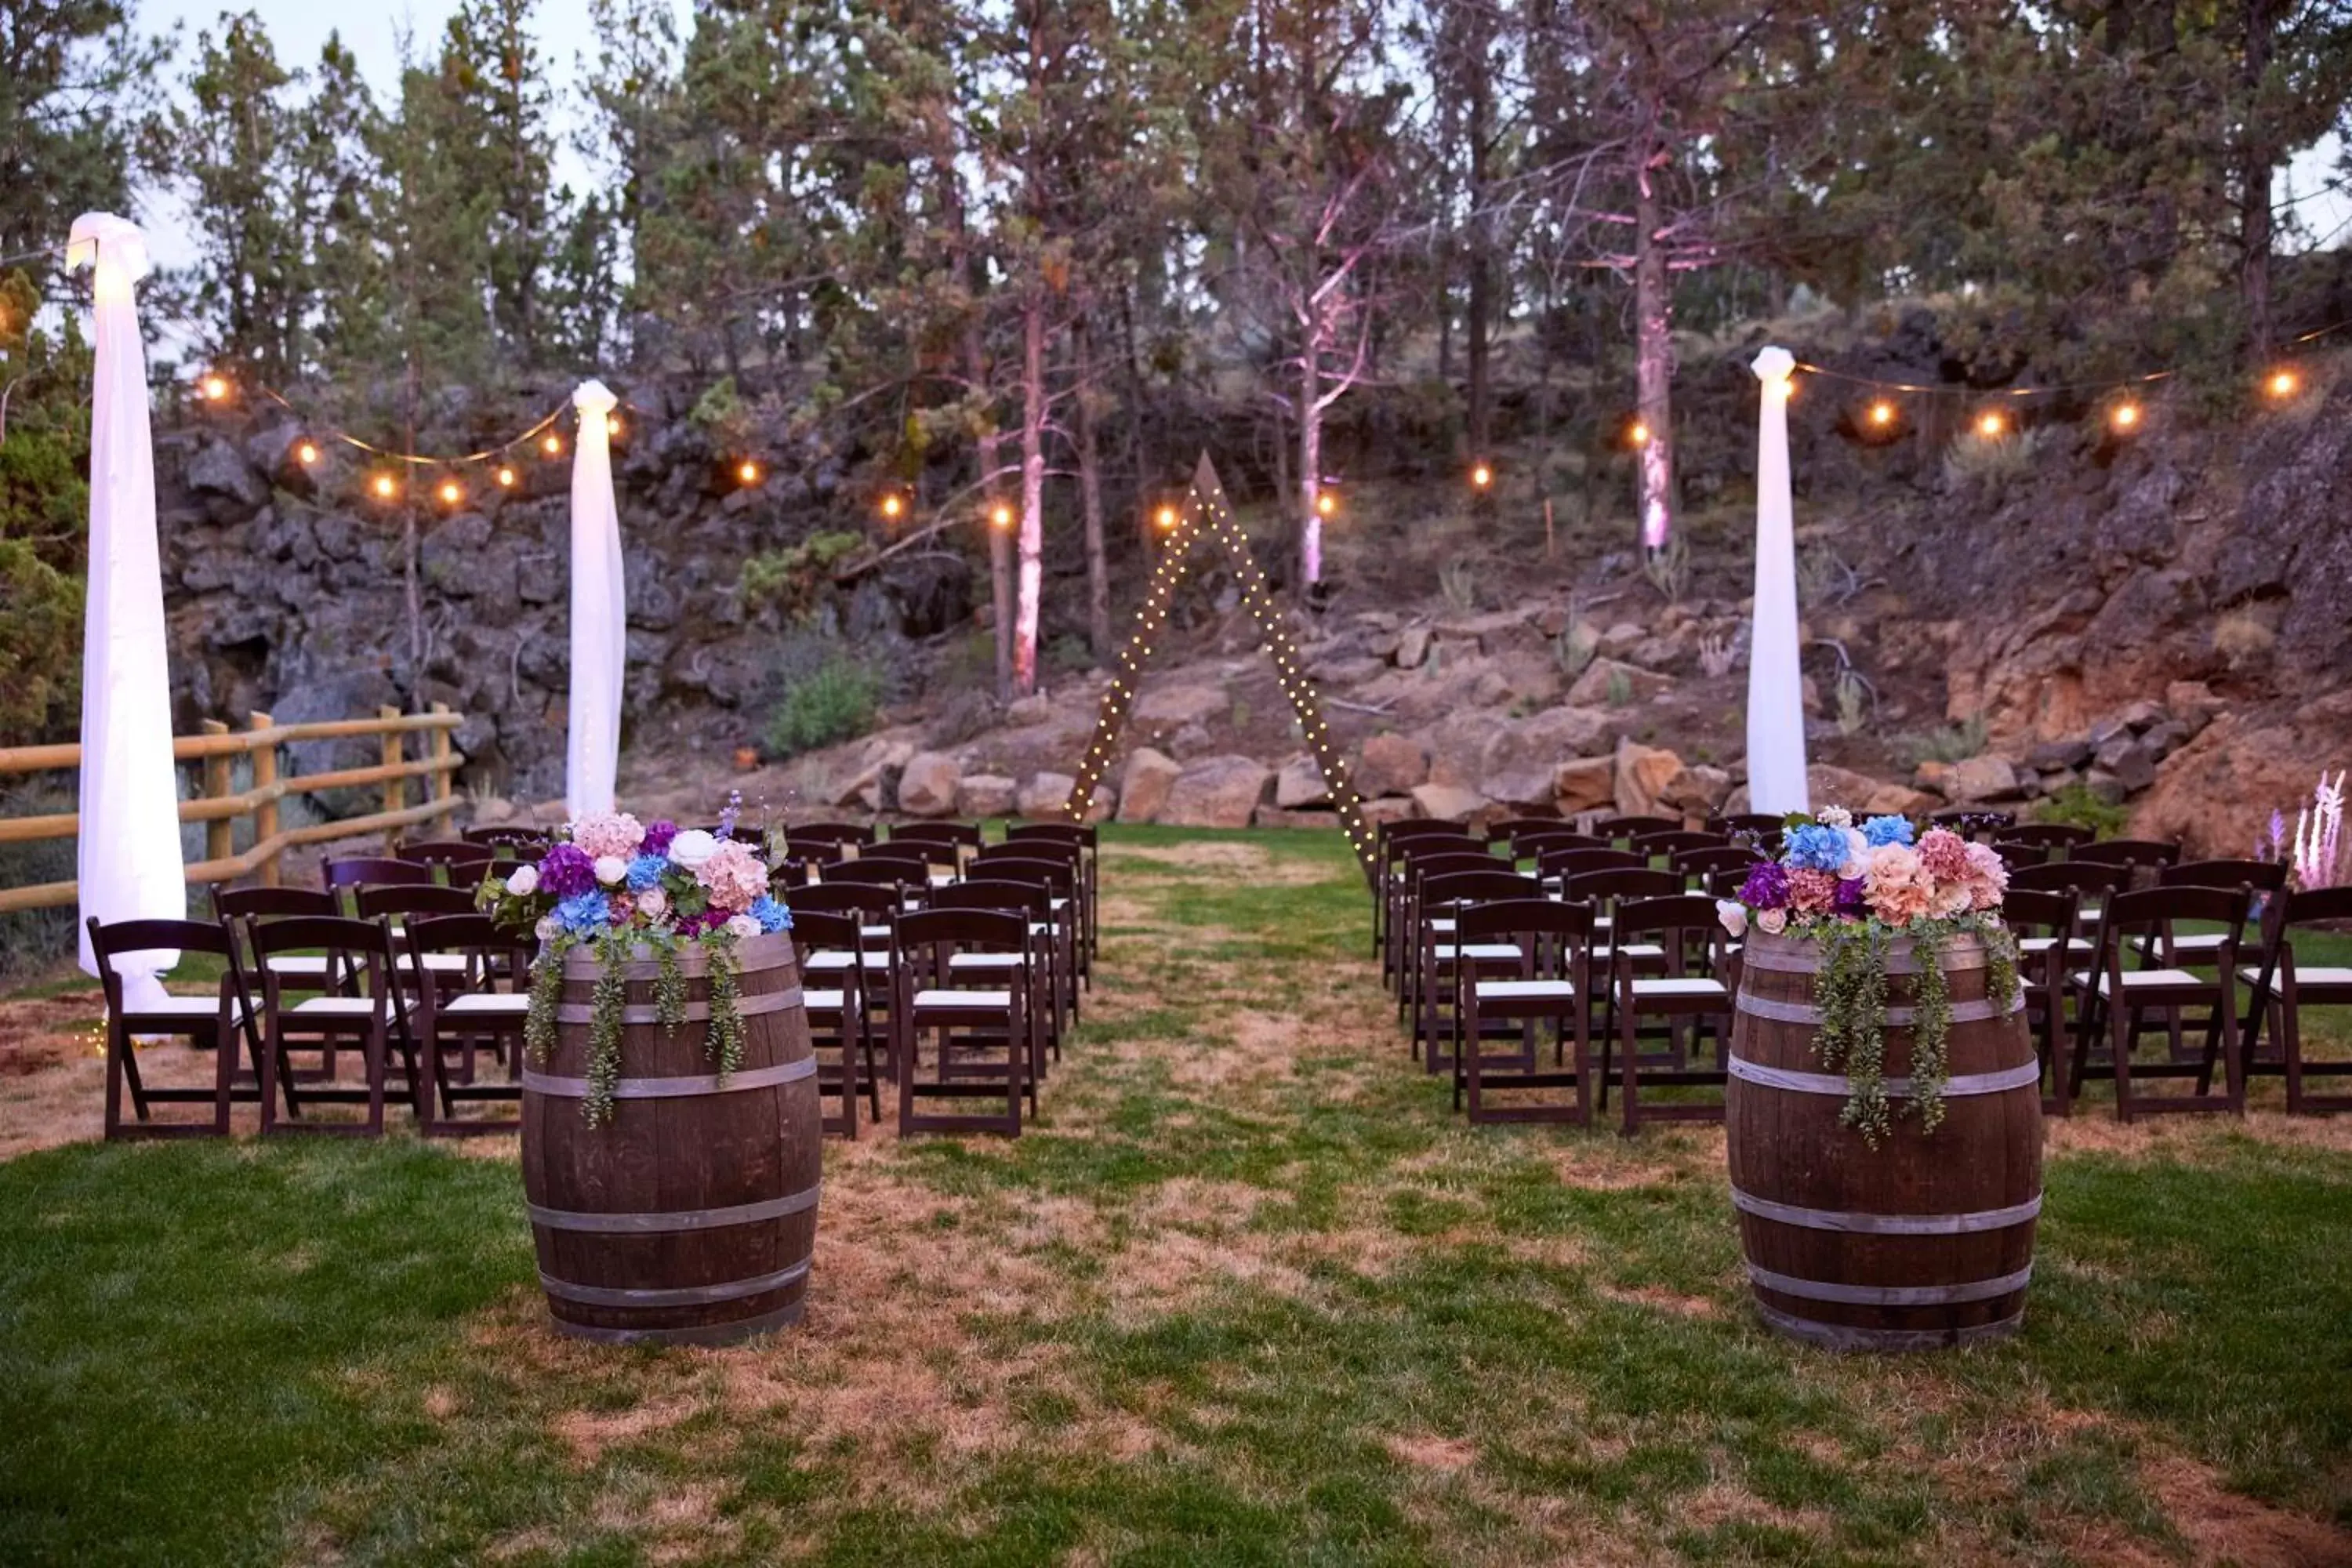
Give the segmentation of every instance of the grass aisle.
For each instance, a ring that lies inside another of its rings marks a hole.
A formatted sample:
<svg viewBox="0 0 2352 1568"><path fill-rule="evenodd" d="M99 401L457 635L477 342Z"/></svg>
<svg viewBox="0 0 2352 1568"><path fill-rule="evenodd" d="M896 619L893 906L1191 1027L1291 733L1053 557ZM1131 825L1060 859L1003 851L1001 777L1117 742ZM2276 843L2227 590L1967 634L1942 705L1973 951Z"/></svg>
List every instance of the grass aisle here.
<svg viewBox="0 0 2352 1568"><path fill-rule="evenodd" d="M2024 1339L1984 1352L1895 1361L1832 1360L1768 1338L1744 1311L1717 1133L1468 1130L1409 1060L1365 954L1362 890L1336 836L1190 836L1119 832L1105 856L1104 955L1084 1026L1045 1092L1045 1120L1020 1141L832 1146L810 1317L803 1329L755 1350L622 1353L559 1341L542 1330L511 1154L417 1146L64 1147L0 1163L0 1562L1240 1563L2352 1562L2352 1153L2343 1127L2258 1115L2246 1128L2078 1124L2055 1138L2041 1262Z"/></svg>

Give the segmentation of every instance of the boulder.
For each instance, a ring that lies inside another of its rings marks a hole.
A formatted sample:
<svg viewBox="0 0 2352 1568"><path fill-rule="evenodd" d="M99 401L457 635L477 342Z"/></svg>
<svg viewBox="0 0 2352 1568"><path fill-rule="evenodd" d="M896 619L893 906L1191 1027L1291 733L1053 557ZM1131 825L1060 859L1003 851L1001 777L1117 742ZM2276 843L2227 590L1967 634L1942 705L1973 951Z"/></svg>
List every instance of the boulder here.
<svg viewBox="0 0 2352 1568"><path fill-rule="evenodd" d="M1382 824L1391 824L1412 818L1416 807L1410 798L1391 796L1366 800L1360 805L1360 815L1368 826L1376 827Z"/></svg>
<svg viewBox="0 0 2352 1568"><path fill-rule="evenodd" d="M1718 812L1732 788L1732 778L1727 770L1702 764L1686 764L1682 771L1667 781L1661 796L1668 806L1689 816L1706 816Z"/></svg>
<svg viewBox="0 0 2352 1568"><path fill-rule="evenodd" d="M1512 721L1500 714L1481 710L1466 704L1457 705L1450 715L1423 734L1430 758L1429 784L1475 792L1480 782L1486 748L1494 738L1510 727Z"/></svg>
<svg viewBox="0 0 2352 1568"><path fill-rule="evenodd" d="M902 771L898 788L898 809L917 817L940 817L953 815L962 770L954 758L942 752L926 752L910 758Z"/></svg>
<svg viewBox="0 0 2352 1568"><path fill-rule="evenodd" d="M1609 705L1613 691L1622 690L1626 701L1646 701L1675 684L1672 677L1609 658L1596 658L1568 689L1567 700L1571 706L1592 708Z"/></svg>
<svg viewBox="0 0 2352 1568"><path fill-rule="evenodd" d="M200 497L226 505L207 507L217 521L227 521L240 513L248 514L269 500L269 488L239 450L225 440L207 440L190 461L184 474L189 491Z"/></svg>
<svg viewBox="0 0 2352 1568"><path fill-rule="evenodd" d="M1273 777L1272 771L1252 757L1228 754L1205 759L1186 767L1171 786L1159 820L1169 825L1207 827L1243 827L1250 825Z"/></svg>
<svg viewBox="0 0 2352 1568"><path fill-rule="evenodd" d="M1360 792L1366 796L1402 795L1428 780L1429 754L1420 742L1409 737L1393 733L1381 733L1366 739L1360 749L1355 770L1355 780Z"/></svg>
<svg viewBox="0 0 2352 1568"><path fill-rule="evenodd" d="M1192 684L1162 687L1139 696L1131 713L1133 721L1158 730L1178 730L1189 725L1202 725L1229 712L1232 700L1223 686Z"/></svg>
<svg viewBox="0 0 2352 1568"><path fill-rule="evenodd" d="M1423 818L1460 823L1467 822L1491 806L1492 803L1474 790L1432 783L1422 785L1410 793L1417 814Z"/></svg>
<svg viewBox="0 0 2352 1568"><path fill-rule="evenodd" d="M2155 783L2158 754L2143 742L2132 740L2126 737L2115 740L2100 749L2095 757L2095 767L2115 777L2127 792L2137 792L2149 787Z"/></svg>
<svg viewBox="0 0 2352 1568"><path fill-rule="evenodd" d="M1015 808L1023 818L1042 819L1059 816L1066 806L1077 783L1072 775L1055 772L1041 772L1033 775L1016 793Z"/></svg>
<svg viewBox="0 0 2352 1568"><path fill-rule="evenodd" d="M1404 627L1400 634L1393 662L1401 668L1416 668L1425 661L1431 644L1431 629L1426 624L1417 624Z"/></svg>
<svg viewBox="0 0 2352 1568"><path fill-rule="evenodd" d="M2204 681L2183 680L2169 683L2166 689L2165 708L2171 721L2179 727L2185 737L2195 738L2221 709L2221 703Z"/></svg>
<svg viewBox="0 0 2352 1568"><path fill-rule="evenodd" d="M1182 761L1189 761L1213 754L1217 744L1202 724L1193 723L1181 726L1165 739L1163 748L1168 753Z"/></svg>
<svg viewBox="0 0 2352 1568"><path fill-rule="evenodd" d="M2094 749L2087 738L2076 737L2037 744L2031 749L2026 759L2028 765L2042 772L2082 767L2092 757Z"/></svg>
<svg viewBox="0 0 2352 1568"><path fill-rule="evenodd" d="M1612 756L1572 758L1557 765L1554 774L1554 804L1564 816L1607 807L1614 797L1616 762Z"/></svg>
<svg viewBox="0 0 2352 1568"><path fill-rule="evenodd" d="M1549 807L1557 795L1557 777L1560 763L1605 747L1615 727L1610 716L1599 710L1574 707L1544 710L1524 720L1507 722L1490 733L1480 752L1474 786L1489 799L1519 807Z"/></svg>
<svg viewBox="0 0 2352 1568"><path fill-rule="evenodd" d="M888 796L889 771L880 761L856 767L832 793L829 803L837 807L858 807L869 812L881 812Z"/></svg>
<svg viewBox="0 0 2352 1568"><path fill-rule="evenodd" d="M1685 767L1681 758L1671 751L1642 745L1627 738L1621 738L1614 757L1613 799L1617 814L1626 816L1669 815L1664 796L1666 786Z"/></svg>
<svg viewBox="0 0 2352 1568"><path fill-rule="evenodd" d="M1885 786L1882 782L1856 771L1824 763L1813 763L1807 768L1807 786L1809 805L1815 811L1839 805L1857 814L1866 813L1869 801Z"/></svg>
<svg viewBox="0 0 2352 1568"><path fill-rule="evenodd" d="M1127 823L1149 823L1158 819L1174 783L1182 772L1181 764L1164 753L1150 747L1140 747L1129 755L1123 772L1117 807L1118 820Z"/></svg>
<svg viewBox="0 0 2352 1568"><path fill-rule="evenodd" d="M1635 622L1624 621L1614 624L1598 634L1596 645L1600 656L1605 659L1615 660L1622 658L1647 637L1647 629Z"/></svg>
<svg viewBox="0 0 2352 1568"><path fill-rule="evenodd" d="M1014 812L1018 789L1013 779L999 775L975 773L964 775L958 783L955 793L954 816L970 820L1008 816Z"/></svg>
<svg viewBox="0 0 2352 1568"><path fill-rule="evenodd" d="M2095 766L2085 773L2083 780L2084 785L2094 797L2105 804L2114 805L2122 804L2129 792L2121 780L2115 775Z"/></svg>
<svg viewBox="0 0 2352 1568"><path fill-rule="evenodd" d="M1948 797L1951 795L1952 764L1936 758L1920 761L1915 771L1912 783L1916 789Z"/></svg>
<svg viewBox="0 0 2352 1568"><path fill-rule="evenodd" d="M362 668L320 677L280 689L268 710L281 725L373 717L380 707L399 703L400 693L388 676L375 668ZM373 766L382 761L379 739L370 736L299 742L287 747L286 773L292 776ZM367 814L381 808L381 785L361 785L326 790L307 797L324 817L338 818Z"/></svg>
<svg viewBox="0 0 2352 1568"><path fill-rule="evenodd" d="M1276 776L1275 806L1286 811L1327 805L1329 800L1329 789L1314 757L1310 754L1297 757L1285 765Z"/></svg>
<svg viewBox="0 0 2352 1568"><path fill-rule="evenodd" d="M1993 801L2014 797L2020 791L2015 770L2007 759L1995 755L1986 755L1969 759L1954 765L1951 778L1951 798L1962 802Z"/></svg>
<svg viewBox="0 0 2352 1568"><path fill-rule="evenodd" d="M1352 687L1376 678L1386 668L1385 661L1369 657L1354 656L1337 656L1318 659L1307 666L1307 674L1321 686Z"/></svg>

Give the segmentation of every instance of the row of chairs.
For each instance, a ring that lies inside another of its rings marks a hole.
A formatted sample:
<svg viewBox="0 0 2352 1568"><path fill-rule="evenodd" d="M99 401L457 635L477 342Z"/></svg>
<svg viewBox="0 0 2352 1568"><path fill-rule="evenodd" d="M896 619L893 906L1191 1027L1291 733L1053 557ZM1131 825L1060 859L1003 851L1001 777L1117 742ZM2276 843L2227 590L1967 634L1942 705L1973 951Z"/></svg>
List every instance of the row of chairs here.
<svg viewBox="0 0 2352 1568"><path fill-rule="evenodd" d="M1590 1120L1595 1098L1604 1110L1613 1076L1629 1133L1646 1119L1720 1116L1720 1104L1644 1103L1643 1090L1722 1083L1738 981L1738 947L1722 937L1713 901L1731 895L1777 832L1778 821L1719 821L1700 831L1648 818L1612 818L1579 832L1558 821L1506 822L1481 837L1453 824L1388 824L1377 838L1376 952L1425 1070L1453 1073L1455 1100L1476 1121ZM2352 1074L2352 1062L2313 1059L2303 1047L2303 1009L2352 1004L2352 968L2295 961L2294 933L2339 930L2352 915L2352 889L2286 893L2282 866L2260 861L2180 861L2177 846L2151 841L2089 842L2073 829L2021 828L1996 816L1974 816L1957 826L1994 837L2013 862L2005 917L2021 934L2028 1014L2044 1066L2046 1106L2067 1115L2089 1081L2113 1081L2120 1118L2163 1110L2242 1110L2246 1079L2269 1073L2284 1078L2290 1111L2347 1109L2352 1097L2314 1093L2305 1080ZM1567 1102L1498 1093L1571 1089ZM2162 1079L2191 1079L2188 1093L2156 1092ZM2162 1035L2160 1060L2143 1059L2143 1041ZM1538 1040L1547 1024L1552 1034L1549 1064Z"/></svg>
<svg viewBox="0 0 2352 1568"><path fill-rule="evenodd" d="M502 828L496 843L409 846L394 856L329 860L319 889L214 889L215 921L92 923L108 1005L107 1136L226 1134L233 1104L258 1102L263 1130L378 1134L397 1088L429 1135L513 1131L516 1119L464 1115L479 1101L516 1101L530 947L474 911L475 886L498 859L536 852L537 835ZM1035 1109L1035 1086L1092 980L1097 878L1093 828L1030 824L992 847L969 825L927 824L884 845L795 831L794 846L814 847L783 868L804 968L810 1025L822 1047L820 1083L836 1102L827 1130L855 1137L861 1083L874 1118L880 1117L878 1045L901 1091L902 1129L1017 1131L1021 1100ZM121 956L162 950L210 956L222 972L215 995L171 997L131 1010L115 965ZM177 1036L213 1054L208 1084L148 1083L134 1042L151 1036ZM918 1100L1005 1093L1007 1114L987 1119L924 1116ZM938 1039L936 1081L919 1081L917 1037L927 1031ZM154 1107L208 1103L205 1121L158 1121ZM360 1105L358 1121L310 1118L316 1105ZM357 1049L362 1080L345 1081L337 1053ZM983 1035L998 1043L995 1067L983 1066ZM507 1068L495 1082L478 1070L483 1058Z"/></svg>

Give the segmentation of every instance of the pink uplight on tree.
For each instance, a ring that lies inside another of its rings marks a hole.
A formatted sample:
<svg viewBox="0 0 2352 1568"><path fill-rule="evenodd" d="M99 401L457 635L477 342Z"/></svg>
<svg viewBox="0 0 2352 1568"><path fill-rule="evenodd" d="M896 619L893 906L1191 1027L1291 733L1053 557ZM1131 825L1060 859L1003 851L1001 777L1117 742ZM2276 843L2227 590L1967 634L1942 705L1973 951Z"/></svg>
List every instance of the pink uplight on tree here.
<svg viewBox="0 0 2352 1568"><path fill-rule="evenodd" d="M2343 883L2342 826L2347 772L2341 769L2332 785L2323 772L2315 787L2312 805L2298 810L2289 861L2294 886L2305 891Z"/></svg>

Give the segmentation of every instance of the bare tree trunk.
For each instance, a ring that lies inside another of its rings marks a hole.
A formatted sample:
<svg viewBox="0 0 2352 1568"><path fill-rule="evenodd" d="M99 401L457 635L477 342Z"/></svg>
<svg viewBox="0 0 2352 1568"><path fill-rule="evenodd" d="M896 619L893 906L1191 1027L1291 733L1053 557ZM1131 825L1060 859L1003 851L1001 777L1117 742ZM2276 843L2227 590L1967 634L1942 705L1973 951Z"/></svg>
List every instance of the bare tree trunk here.
<svg viewBox="0 0 2352 1568"><path fill-rule="evenodd" d="M1298 544L1298 589L1301 595L1320 581L1322 565L1321 514L1319 505L1322 490L1322 422L1320 374L1328 334L1328 307L1319 300L1312 300L1302 340L1298 407L1298 471L1296 478L1299 512Z"/></svg>
<svg viewBox="0 0 2352 1568"><path fill-rule="evenodd" d="M1078 469L1088 582L1089 636L1092 650L1098 663L1108 659L1112 650L1109 586L1104 533L1097 433L1089 395L1089 381L1094 368L1091 334L1082 315L1074 330L1078 385L1076 392L1075 417L1076 425Z"/></svg>
<svg viewBox="0 0 2352 1568"><path fill-rule="evenodd" d="M1642 542L1653 552L1665 548L1672 534L1674 482L1672 407L1673 355L1671 285L1664 251L1658 238L1660 219L1654 184L1657 170L1647 156L1637 172L1635 255L1638 416L1647 433L1639 453Z"/></svg>
<svg viewBox="0 0 2352 1568"><path fill-rule="evenodd" d="M1044 361L1045 302L1037 286L1033 284L1024 306L1022 457L1022 496L1013 657L1013 687L1018 695L1028 696L1037 689L1037 661L1042 581L1042 511L1045 480L1044 433L1048 408Z"/></svg>
<svg viewBox="0 0 2352 1568"><path fill-rule="evenodd" d="M1490 458L1491 417L1490 330L1494 312L1492 223L1487 212L1491 90L1485 29L1475 19L1482 14L1472 9L1473 36L1469 41L1468 180L1468 277L1465 329L1468 455L1475 461Z"/></svg>
<svg viewBox="0 0 2352 1568"><path fill-rule="evenodd" d="M980 476L982 483L982 505L990 520L987 530L990 552L995 686L1000 700L1011 693L1013 676L1013 607L1011 540L994 521L1002 438L991 420L978 439ZM988 386L988 370L976 323L966 331L965 350L967 375L976 388Z"/></svg>
<svg viewBox="0 0 2352 1568"><path fill-rule="evenodd" d="M2258 363L2269 357L2274 346L2271 267L2274 234L2271 177L2275 162L2268 135L2259 129L2262 84L2271 64L2277 22L2277 0L2245 0L2242 66L2246 99L2242 110L2243 145L2240 158L2241 284L2249 352Z"/></svg>

